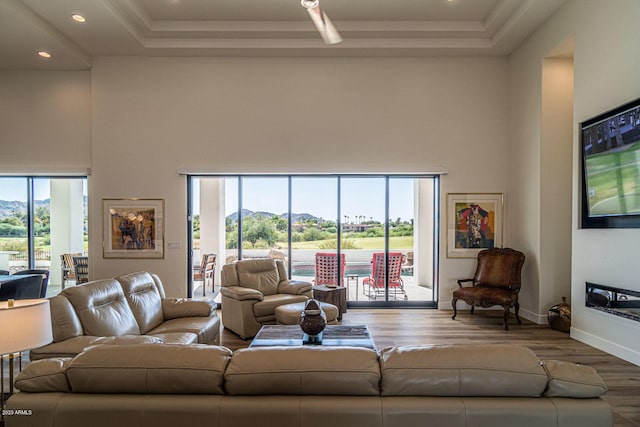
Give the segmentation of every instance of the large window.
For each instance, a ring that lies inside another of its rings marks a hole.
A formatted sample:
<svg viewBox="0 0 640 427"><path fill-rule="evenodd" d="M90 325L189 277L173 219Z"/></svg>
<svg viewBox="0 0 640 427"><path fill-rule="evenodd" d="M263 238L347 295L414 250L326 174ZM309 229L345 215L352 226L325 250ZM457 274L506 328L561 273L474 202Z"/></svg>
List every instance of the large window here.
<svg viewBox="0 0 640 427"><path fill-rule="evenodd" d="M86 177L0 177L0 269L13 273L31 269L46 270L50 271L47 295L54 295L62 289L63 276L62 264L63 254L87 254L87 194Z"/></svg>
<svg viewBox="0 0 640 427"><path fill-rule="evenodd" d="M218 253L219 266L240 259L267 257L285 260L291 278L315 282L320 280L346 287L349 305L406 305L435 306L436 250L436 224L438 178L431 176L363 176L337 175L323 176L280 175L262 176L189 177L193 226L191 260L196 270L202 253ZM319 266L326 264L322 259L333 259L338 269L325 278ZM203 285L192 276L192 296L203 295L197 288Z"/></svg>

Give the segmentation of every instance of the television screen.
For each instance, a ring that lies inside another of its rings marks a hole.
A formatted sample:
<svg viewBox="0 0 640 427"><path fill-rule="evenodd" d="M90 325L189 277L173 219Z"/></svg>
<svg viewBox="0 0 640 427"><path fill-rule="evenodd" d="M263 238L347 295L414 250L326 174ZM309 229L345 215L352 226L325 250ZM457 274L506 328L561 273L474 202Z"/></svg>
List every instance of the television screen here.
<svg viewBox="0 0 640 427"><path fill-rule="evenodd" d="M582 228L640 228L640 98L622 106L581 123L582 172Z"/></svg>

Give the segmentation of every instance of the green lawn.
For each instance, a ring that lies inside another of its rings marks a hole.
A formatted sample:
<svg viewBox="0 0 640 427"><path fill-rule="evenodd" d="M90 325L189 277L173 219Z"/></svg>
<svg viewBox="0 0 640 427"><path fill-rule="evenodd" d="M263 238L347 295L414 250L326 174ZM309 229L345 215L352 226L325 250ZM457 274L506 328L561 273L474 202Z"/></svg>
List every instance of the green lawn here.
<svg viewBox="0 0 640 427"><path fill-rule="evenodd" d="M636 157L640 142L627 147L623 150L595 154L588 156L586 160L589 172L588 179L588 189L590 196L591 213L597 215L615 214L624 211L623 213L635 213L640 211L640 188L638 184L640 180L640 163ZM626 196L624 200L620 200L620 192Z"/></svg>
<svg viewBox="0 0 640 427"><path fill-rule="evenodd" d="M384 237L372 237L370 238L357 238L351 239L355 244L358 249L369 250L380 249L384 248ZM414 238L411 236L403 236L401 237L390 237L389 240L390 249L413 249ZM319 249L319 244L324 241L307 241L303 242L293 242L293 249ZM281 243L282 246L286 247L286 243Z"/></svg>

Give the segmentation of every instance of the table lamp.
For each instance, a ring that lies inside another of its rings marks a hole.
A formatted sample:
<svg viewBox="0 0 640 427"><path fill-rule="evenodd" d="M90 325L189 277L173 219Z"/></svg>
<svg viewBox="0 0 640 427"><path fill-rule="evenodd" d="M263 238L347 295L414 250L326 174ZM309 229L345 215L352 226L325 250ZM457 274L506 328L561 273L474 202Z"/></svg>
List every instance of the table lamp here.
<svg viewBox="0 0 640 427"><path fill-rule="evenodd" d="M4 364L5 356L9 361L9 374L10 386L8 395L13 394L14 357L21 356L22 352L34 348L50 343L52 339L52 330L49 300L43 299L28 299L26 300L12 300L0 302L0 324L2 329L0 333L0 356L1 360L0 369L2 373L1 383L2 407L4 407L5 396L4 389Z"/></svg>

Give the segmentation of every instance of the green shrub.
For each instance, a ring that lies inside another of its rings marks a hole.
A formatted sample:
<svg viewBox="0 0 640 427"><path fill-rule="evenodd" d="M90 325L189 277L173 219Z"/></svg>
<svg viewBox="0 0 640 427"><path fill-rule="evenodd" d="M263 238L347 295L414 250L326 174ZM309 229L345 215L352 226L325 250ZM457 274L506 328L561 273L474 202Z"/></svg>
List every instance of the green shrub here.
<svg viewBox="0 0 640 427"><path fill-rule="evenodd" d="M337 249L337 241L335 238L330 240L326 240L319 242L318 247L320 249ZM360 249L360 247L356 244L354 240L348 239L342 239L341 245L341 249Z"/></svg>

